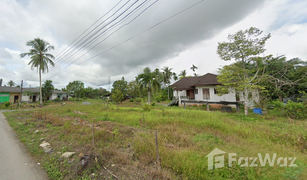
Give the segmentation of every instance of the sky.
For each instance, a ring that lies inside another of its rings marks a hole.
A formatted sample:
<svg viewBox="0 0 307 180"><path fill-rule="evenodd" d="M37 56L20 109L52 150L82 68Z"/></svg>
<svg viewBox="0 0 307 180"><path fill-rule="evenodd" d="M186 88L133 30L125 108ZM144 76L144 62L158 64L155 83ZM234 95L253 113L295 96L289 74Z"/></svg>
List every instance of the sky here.
<svg viewBox="0 0 307 180"><path fill-rule="evenodd" d="M190 68L193 64L199 68L195 72L200 75L208 73L218 73L218 69L233 62L221 60L216 52L218 43L227 41L227 35L253 27L263 30L263 34L271 34L271 38L267 41L265 54L271 54L275 56L284 55L289 59L297 57L303 60L307 59L307 0L234 0L228 1L220 0L85 0L0 0L0 77L5 85L11 79L18 85L23 79L25 87L37 87L39 83L37 69L31 69L29 65L30 57L20 58L20 54L28 52L31 47L26 46L26 42L39 37L52 45L56 48L48 52L55 56L55 67L50 67L49 72L42 75L42 81L51 80L56 88L63 88L70 82L77 80L84 82L85 86L109 88L109 78L111 83L124 76L127 81L131 81L147 67L151 69L169 67L178 74L183 70L187 71L189 76L194 74Z"/></svg>

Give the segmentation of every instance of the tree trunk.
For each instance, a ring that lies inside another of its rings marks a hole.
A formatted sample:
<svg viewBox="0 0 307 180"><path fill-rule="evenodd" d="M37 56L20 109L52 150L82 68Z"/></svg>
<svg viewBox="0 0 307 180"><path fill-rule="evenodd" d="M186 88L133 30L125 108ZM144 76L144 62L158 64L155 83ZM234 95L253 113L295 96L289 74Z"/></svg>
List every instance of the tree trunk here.
<svg viewBox="0 0 307 180"><path fill-rule="evenodd" d="M281 95L279 95L279 101L283 102L283 96Z"/></svg>
<svg viewBox="0 0 307 180"><path fill-rule="evenodd" d="M169 84L168 87L168 99L170 99L169 92Z"/></svg>
<svg viewBox="0 0 307 180"><path fill-rule="evenodd" d="M40 105L42 105L42 92L41 79L41 69L39 69L39 76L40 90ZM39 66L39 68L40 68L40 67Z"/></svg>
<svg viewBox="0 0 307 180"><path fill-rule="evenodd" d="M150 105L151 101L151 90L149 86L148 88L148 102Z"/></svg>
<svg viewBox="0 0 307 180"><path fill-rule="evenodd" d="M245 116L249 115L248 114L248 101L247 103L248 99L248 91L246 86L244 89L244 106Z"/></svg>

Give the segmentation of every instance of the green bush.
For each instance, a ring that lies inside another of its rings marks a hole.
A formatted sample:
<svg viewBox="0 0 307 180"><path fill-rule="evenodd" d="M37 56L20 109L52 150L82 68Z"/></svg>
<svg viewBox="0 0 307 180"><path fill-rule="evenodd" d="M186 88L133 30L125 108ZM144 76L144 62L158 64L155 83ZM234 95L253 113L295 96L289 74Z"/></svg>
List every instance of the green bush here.
<svg viewBox="0 0 307 180"><path fill-rule="evenodd" d="M289 117L293 119L303 119L307 118L307 105L301 102L298 102L288 101L288 103L284 105L283 103L278 100L274 101L272 101L269 106L274 109L270 113L279 116L284 116Z"/></svg>
<svg viewBox="0 0 307 180"><path fill-rule="evenodd" d="M140 98L136 98L135 101L137 102L141 102L142 99Z"/></svg>
<svg viewBox="0 0 307 180"><path fill-rule="evenodd" d="M57 98L52 101L61 101L61 99L59 98Z"/></svg>
<svg viewBox="0 0 307 180"><path fill-rule="evenodd" d="M307 106L300 102L287 101L289 102L284 106L285 114L289 117L293 119L302 119L307 118Z"/></svg>
<svg viewBox="0 0 307 180"><path fill-rule="evenodd" d="M11 103L8 101L9 102L5 102L4 105L6 108L10 107Z"/></svg>
<svg viewBox="0 0 307 180"><path fill-rule="evenodd" d="M129 102L134 102L134 99L130 99Z"/></svg>
<svg viewBox="0 0 307 180"><path fill-rule="evenodd" d="M155 103L152 103L151 106L155 106Z"/></svg>
<svg viewBox="0 0 307 180"><path fill-rule="evenodd" d="M149 112L151 110L149 104L145 104L143 105L143 109L145 112Z"/></svg>

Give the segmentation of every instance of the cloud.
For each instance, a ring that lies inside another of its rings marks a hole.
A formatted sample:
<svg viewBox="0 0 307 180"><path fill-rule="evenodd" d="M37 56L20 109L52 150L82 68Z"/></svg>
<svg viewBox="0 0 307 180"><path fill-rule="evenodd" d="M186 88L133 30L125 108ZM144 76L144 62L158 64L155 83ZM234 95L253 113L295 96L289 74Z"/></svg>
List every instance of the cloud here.
<svg viewBox="0 0 307 180"><path fill-rule="evenodd" d="M264 7L265 0L234 0L230 1L220 0L204 1L191 9L140 35L93 59L81 64L78 64L132 37L197 2L197 0L179 0L177 1L159 1L146 11L130 24L126 26L74 63L76 65L68 68L53 76L57 72L68 65L57 63L56 69L51 69L49 73L43 75L43 80L51 78L56 86L64 87L69 81L80 80L91 86L100 86L108 83L108 76L112 77L113 81L122 76L131 81L146 65L154 68L169 63L176 71L180 71L183 63L188 68L194 60L199 66L199 72L206 71L206 67L216 70L216 67L224 63L214 59L215 49L217 42L213 38L239 22L258 10ZM57 56L60 52L94 22L119 1L81 0L77 2L72 0L61 1L55 0L38 1L34 0L20 1L9 0L0 2L0 22L3 26L0 31L0 49L8 48L20 52L26 52L30 49L25 45L26 41L39 37L45 39L57 49L51 53ZM14 57L10 59L21 65L15 64L4 68L10 72L19 72L13 76L20 79L26 77L28 84L36 82L36 71L32 71L24 65L30 60L28 58L22 59ZM76 61L77 56L67 62ZM195 56L205 56L203 60ZM121 5L126 1L122 0ZM151 0L149 4L155 2Z"/></svg>

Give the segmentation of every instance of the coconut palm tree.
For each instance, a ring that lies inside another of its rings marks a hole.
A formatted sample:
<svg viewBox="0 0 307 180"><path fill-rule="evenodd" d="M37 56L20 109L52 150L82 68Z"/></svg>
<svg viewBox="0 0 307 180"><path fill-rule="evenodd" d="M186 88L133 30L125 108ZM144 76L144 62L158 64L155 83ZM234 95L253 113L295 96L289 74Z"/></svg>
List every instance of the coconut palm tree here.
<svg viewBox="0 0 307 180"><path fill-rule="evenodd" d="M195 70L198 69L194 64L193 64L191 68L190 68L195 74Z"/></svg>
<svg viewBox="0 0 307 180"><path fill-rule="evenodd" d="M31 58L30 63L29 61L28 65L31 65L31 69L37 68L37 69L39 73L40 93L40 104L42 104L42 92L41 77L41 73L48 72L48 64L51 64L49 65L54 66L54 62L51 60L55 59L53 55L47 53L50 49L54 50L54 46L51 45L47 42L42 39L38 38L34 38L36 39L27 42L26 45L32 47L29 51L28 53L24 53L20 54L21 59L22 58L26 56L30 56Z"/></svg>
<svg viewBox="0 0 307 180"><path fill-rule="evenodd" d="M186 77L187 73L186 70L182 70L179 75L181 77Z"/></svg>
<svg viewBox="0 0 307 180"><path fill-rule="evenodd" d="M146 67L143 71L143 73L138 75L136 78L137 83L140 84L140 89L147 88L148 90L148 102L150 105L151 101L151 91L156 88L160 88L160 84L155 73L151 71L149 67Z"/></svg>
<svg viewBox="0 0 307 180"><path fill-rule="evenodd" d="M11 81L8 81L7 85L10 87L12 87L16 85L16 84L13 80L9 80Z"/></svg>
<svg viewBox="0 0 307 180"><path fill-rule="evenodd" d="M169 89L170 81L173 75L172 68L166 67L164 67L162 68L163 72L163 76L164 74L163 78L163 82L164 84L168 84L168 99L170 98L169 95Z"/></svg>

